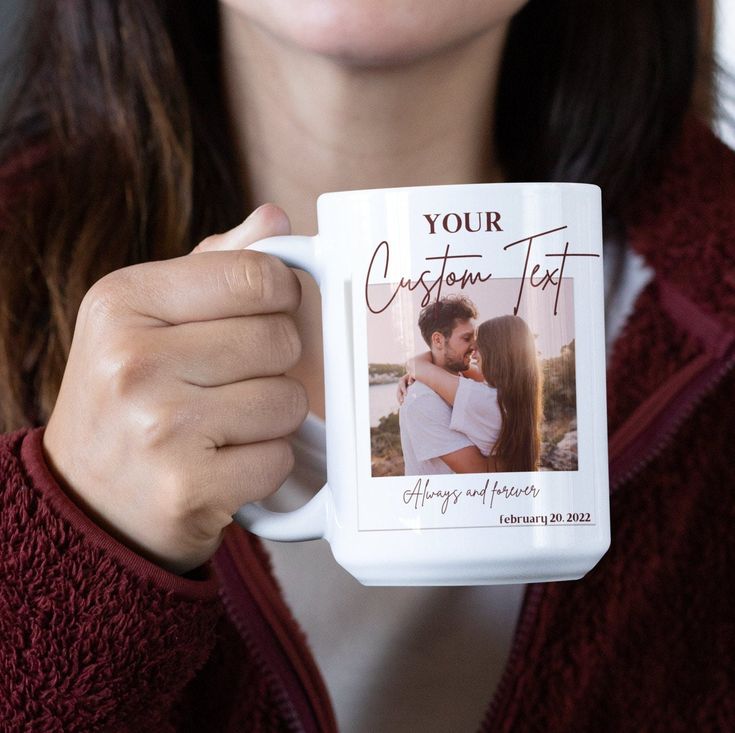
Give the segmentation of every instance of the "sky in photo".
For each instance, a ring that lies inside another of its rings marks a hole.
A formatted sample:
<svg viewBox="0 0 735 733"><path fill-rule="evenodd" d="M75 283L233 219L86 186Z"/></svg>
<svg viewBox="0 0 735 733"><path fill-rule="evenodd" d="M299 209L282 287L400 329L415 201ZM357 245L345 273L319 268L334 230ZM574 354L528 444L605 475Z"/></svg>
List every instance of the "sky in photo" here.
<svg viewBox="0 0 735 733"><path fill-rule="evenodd" d="M426 289L420 286L411 293L404 287L382 313L374 314L368 311L368 359L370 363L392 363L401 364L414 355L428 350L417 326L422 298L426 296ZM560 286L556 316L553 311L558 288L549 284L545 289L530 287L527 278L524 283L518 315L525 319L535 336L541 359L557 356L562 346L574 339L573 296L573 279L565 277ZM502 315L512 314L518 299L522 278L492 278L486 282L469 285L463 289L459 285L451 286L443 285L441 295L463 294L475 304L479 315L476 323ZM370 302L376 309L388 302L399 285L395 284L369 285ZM436 294L433 290L429 302L435 302Z"/></svg>

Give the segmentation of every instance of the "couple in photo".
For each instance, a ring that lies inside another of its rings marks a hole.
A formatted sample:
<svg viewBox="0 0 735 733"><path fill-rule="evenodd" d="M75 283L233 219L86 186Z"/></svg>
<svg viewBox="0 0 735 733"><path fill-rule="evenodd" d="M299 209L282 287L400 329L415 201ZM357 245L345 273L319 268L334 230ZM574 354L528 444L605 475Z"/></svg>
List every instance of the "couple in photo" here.
<svg viewBox="0 0 735 733"><path fill-rule="evenodd" d="M486 320L476 327L477 310L472 301L463 296L448 296L426 306L420 313L418 326L430 350L409 359L406 375L399 384L400 432L406 475L421 475L538 470L540 454L541 372L534 337L523 318L508 315Z"/></svg>

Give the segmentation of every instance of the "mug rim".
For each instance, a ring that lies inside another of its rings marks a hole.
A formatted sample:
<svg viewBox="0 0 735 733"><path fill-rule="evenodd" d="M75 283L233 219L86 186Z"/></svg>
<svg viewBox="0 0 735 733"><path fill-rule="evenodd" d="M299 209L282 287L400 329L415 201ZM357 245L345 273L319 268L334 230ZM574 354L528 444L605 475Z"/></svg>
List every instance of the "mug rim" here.
<svg viewBox="0 0 735 733"><path fill-rule="evenodd" d="M450 189L454 191L459 191L463 189L502 188L528 188L532 187L557 188L593 189L601 193L601 188L596 184L580 182L548 181L523 181L521 182L486 182L455 184L438 184L361 189L352 189L337 191L329 191L321 193L317 199L317 204L323 199L383 193L405 193L414 191L419 192L441 189Z"/></svg>

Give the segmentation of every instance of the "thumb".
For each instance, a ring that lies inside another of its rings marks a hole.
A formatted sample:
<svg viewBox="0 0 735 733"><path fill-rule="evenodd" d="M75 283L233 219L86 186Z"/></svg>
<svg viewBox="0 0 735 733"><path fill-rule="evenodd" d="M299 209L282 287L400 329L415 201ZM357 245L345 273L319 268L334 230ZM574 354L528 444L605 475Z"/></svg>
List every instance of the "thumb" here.
<svg viewBox="0 0 735 733"><path fill-rule="evenodd" d="M266 203L254 210L241 224L226 232L209 236L201 242L192 250L192 254L210 251L221 251L242 249L265 237L290 234L291 229L289 219L283 209L273 203Z"/></svg>

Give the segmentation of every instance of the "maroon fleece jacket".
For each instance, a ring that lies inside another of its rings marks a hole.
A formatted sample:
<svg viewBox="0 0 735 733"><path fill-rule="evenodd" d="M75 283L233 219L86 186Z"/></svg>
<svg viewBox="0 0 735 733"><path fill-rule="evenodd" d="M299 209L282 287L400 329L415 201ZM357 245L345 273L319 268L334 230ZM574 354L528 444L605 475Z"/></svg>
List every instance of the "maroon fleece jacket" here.
<svg viewBox="0 0 735 733"><path fill-rule="evenodd" d="M735 156L697 123L689 123L659 182L643 195L627 220L628 241L655 269L655 280L644 290L612 356L608 374L611 478L612 547L596 568L580 581L534 585L528 589L505 674L479 727L487 731L666 731L735 731L735 500L732 486L735 422ZM200 580L174 576L144 560L100 530L66 496L49 473L41 448L41 430L0 436L0 731L331 731L336 728L322 680L271 575L265 554L257 541L234 526Z"/></svg>

